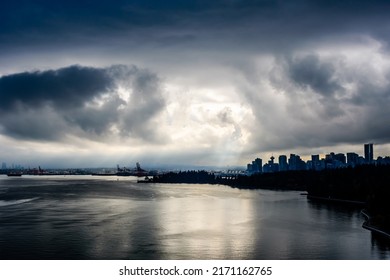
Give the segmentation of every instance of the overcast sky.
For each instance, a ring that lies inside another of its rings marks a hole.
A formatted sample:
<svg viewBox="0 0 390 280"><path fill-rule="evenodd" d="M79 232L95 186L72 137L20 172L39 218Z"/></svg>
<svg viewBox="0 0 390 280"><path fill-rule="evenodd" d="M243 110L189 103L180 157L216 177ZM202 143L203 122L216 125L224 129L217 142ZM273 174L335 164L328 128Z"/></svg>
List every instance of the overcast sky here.
<svg viewBox="0 0 390 280"><path fill-rule="evenodd" d="M272 155L296 153L304 157L333 152L356 152L363 155L363 143L374 142L374 156L390 156L390 1L365 1L301 0L293 1L259 0L180 0L150 1L146 0L90 1L2 1L0 12L0 161L28 166L67 167L133 165L139 160L143 166L181 165L244 166L258 156L266 160Z"/></svg>

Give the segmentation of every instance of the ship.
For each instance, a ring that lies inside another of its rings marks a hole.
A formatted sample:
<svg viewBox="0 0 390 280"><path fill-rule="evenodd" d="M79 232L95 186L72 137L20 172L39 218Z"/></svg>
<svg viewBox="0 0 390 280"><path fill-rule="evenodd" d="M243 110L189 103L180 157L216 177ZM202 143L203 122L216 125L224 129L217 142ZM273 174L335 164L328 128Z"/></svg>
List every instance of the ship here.
<svg viewBox="0 0 390 280"><path fill-rule="evenodd" d="M21 177L22 176L22 172L13 172L15 171L7 173L7 176L10 177Z"/></svg>

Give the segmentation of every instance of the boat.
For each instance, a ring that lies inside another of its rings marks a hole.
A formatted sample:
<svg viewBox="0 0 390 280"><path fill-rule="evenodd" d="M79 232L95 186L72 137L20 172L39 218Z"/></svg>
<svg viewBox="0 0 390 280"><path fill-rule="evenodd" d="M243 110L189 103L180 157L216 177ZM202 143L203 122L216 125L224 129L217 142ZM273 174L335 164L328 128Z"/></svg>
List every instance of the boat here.
<svg viewBox="0 0 390 280"><path fill-rule="evenodd" d="M148 177L147 175L143 180L138 180L137 183L149 183L153 182L153 178Z"/></svg>
<svg viewBox="0 0 390 280"><path fill-rule="evenodd" d="M11 177L21 177L22 176L22 172L10 172L6 174L8 175L6 176Z"/></svg>

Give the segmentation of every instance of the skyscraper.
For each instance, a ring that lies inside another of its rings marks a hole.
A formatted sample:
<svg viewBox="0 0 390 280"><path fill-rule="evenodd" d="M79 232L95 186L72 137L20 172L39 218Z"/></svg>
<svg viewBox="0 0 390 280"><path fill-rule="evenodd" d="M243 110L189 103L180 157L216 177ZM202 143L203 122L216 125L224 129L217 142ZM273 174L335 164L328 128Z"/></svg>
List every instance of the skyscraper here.
<svg viewBox="0 0 390 280"><path fill-rule="evenodd" d="M306 168L306 163L301 159L299 155L291 154L290 153L290 157L288 161L289 169L290 170L305 170Z"/></svg>
<svg viewBox="0 0 390 280"><path fill-rule="evenodd" d="M261 174L262 170L262 159L258 158L257 157L254 161L255 164L257 169L256 172L260 172Z"/></svg>
<svg viewBox="0 0 390 280"><path fill-rule="evenodd" d="M253 163L248 163L247 166L247 172L251 174L254 173L261 173L262 171L262 159L258 158L251 162Z"/></svg>
<svg viewBox="0 0 390 280"><path fill-rule="evenodd" d="M285 155L280 155L279 158L279 170L282 171L287 171L288 169L287 156Z"/></svg>
<svg viewBox="0 0 390 280"><path fill-rule="evenodd" d="M369 144L364 144L364 151L365 161L368 163L372 163L373 161L373 144L371 143L367 143Z"/></svg>

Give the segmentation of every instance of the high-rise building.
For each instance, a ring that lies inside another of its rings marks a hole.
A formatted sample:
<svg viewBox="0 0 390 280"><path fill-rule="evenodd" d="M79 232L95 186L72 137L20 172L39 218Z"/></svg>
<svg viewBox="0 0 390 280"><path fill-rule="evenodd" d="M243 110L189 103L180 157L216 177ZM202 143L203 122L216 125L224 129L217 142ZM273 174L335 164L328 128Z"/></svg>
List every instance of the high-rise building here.
<svg viewBox="0 0 390 280"><path fill-rule="evenodd" d="M369 144L364 144L364 153L365 161L368 163L372 163L373 161L373 144L371 143L367 143Z"/></svg>
<svg viewBox="0 0 390 280"><path fill-rule="evenodd" d="M345 165L346 163L346 158L345 154L341 153L337 153L339 154L334 155L334 160L336 160L340 162L341 164Z"/></svg>
<svg viewBox="0 0 390 280"><path fill-rule="evenodd" d="M257 157L254 161L254 166L255 164L257 171L255 171L261 173L262 171L262 159L258 158Z"/></svg>
<svg viewBox="0 0 390 280"><path fill-rule="evenodd" d="M294 154L290 154L290 157L288 161L290 171L291 170L298 170L297 167L298 163L297 162L298 158L299 157Z"/></svg>
<svg viewBox="0 0 390 280"><path fill-rule="evenodd" d="M319 170L323 169L321 163L320 158L318 154L314 155L311 155L311 164L308 165L308 168L311 169L315 170Z"/></svg>
<svg viewBox="0 0 390 280"><path fill-rule="evenodd" d="M262 159L258 158L257 158L251 163L247 164L247 172L251 174L254 173L261 173L262 171Z"/></svg>
<svg viewBox="0 0 390 280"><path fill-rule="evenodd" d="M354 166L358 165L359 161L359 155L355 153L351 152L349 153L347 153L347 165L352 167L356 167Z"/></svg>
<svg viewBox="0 0 390 280"><path fill-rule="evenodd" d="M290 153L290 157L288 161L289 165L289 170L305 170L306 168L306 163L301 159L299 155L291 154Z"/></svg>
<svg viewBox="0 0 390 280"><path fill-rule="evenodd" d="M333 152L329 153L331 154L326 154L325 156L325 160L327 164L331 164L333 162L335 155L335 153Z"/></svg>
<svg viewBox="0 0 390 280"><path fill-rule="evenodd" d="M316 155L311 155L311 158L312 162L318 162L320 159L318 154Z"/></svg>
<svg viewBox="0 0 390 280"><path fill-rule="evenodd" d="M279 171L287 171L288 169L287 156L285 155L280 155L278 159L279 165Z"/></svg>

